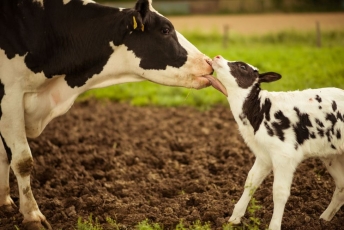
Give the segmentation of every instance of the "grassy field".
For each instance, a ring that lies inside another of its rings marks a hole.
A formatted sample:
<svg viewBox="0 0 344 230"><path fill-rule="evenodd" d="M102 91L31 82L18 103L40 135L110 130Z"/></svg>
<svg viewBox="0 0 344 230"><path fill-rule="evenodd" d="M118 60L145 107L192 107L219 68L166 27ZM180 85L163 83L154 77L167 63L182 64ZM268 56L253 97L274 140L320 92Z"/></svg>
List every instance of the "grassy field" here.
<svg viewBox="0 0 344 230"><path fill-rule="evenodd" d="M268 34L261 36L243 36L232 34L227 44L227 48L224 48L222 35L215 32L206 34L195 31L182 34L210 58L220 54L228 60L241 60L249 63L259 68L260 72L271 71L277 72L282 75L282 79L277 82L262 85L265 89L277 91L300 90L308 88L329 87L333 87L344 88L344 31L338 31L326 32L322 34L322 45L320 48L316 46L316 37L314 33L306 32L285 31L273 34ZM118 101L127 101L134 105L141 106L151 104L161 106L195 106L204 108L217 104L223 104L227 103L225 97L220 93L212 88L208 88L199 90L162 86L149 82L142 82L138 83L128 83L90 91L80 96L80 100L90 97L100 98L107 98Z"/></svg>

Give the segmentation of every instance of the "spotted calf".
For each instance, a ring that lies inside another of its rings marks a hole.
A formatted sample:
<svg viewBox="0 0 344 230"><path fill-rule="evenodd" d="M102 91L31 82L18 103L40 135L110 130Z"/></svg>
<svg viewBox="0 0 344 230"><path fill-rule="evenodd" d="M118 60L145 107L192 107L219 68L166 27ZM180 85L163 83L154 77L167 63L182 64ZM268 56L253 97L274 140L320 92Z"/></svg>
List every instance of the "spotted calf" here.
<svg viewBox="0 0 344 230"><path fill-rule="evenodd" d="M285 205L289 196L293 175L296 168L301 161L309 157L319 157L324 163L335 182L336 186L332 201L319 218L330 221L344 203L344 136L344 91L337 88L308 89L303 91L281 92L269 92L260 88L260 83L276 81L282 77L275 72L259 73L255 67L242 62L230 62L217 55L213 61L213 67L217 73L218 78L227 90L229 104L242 136L257 158L248 175L245 185L244 192L235 207L229 222L236 224L240 223L253 193L268 174L272 171L274 175L273 194L274 210L269 229L275 230L280 229Z"/></svg>

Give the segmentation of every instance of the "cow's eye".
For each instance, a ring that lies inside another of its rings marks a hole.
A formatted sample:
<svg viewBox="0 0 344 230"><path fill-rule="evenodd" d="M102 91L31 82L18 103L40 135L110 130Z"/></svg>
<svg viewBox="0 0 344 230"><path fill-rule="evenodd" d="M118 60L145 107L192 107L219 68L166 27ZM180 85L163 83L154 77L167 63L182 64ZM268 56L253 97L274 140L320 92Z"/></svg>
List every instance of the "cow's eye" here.
<svg viewBox="0 0 344 230"><path fill-rule="evenodd" d="M246 66L244 65L240 65L240 68L244 70L246 70Z"/></svg>
<svg viewBox="0 0 344 230"><path fill-rule="evenodd" d="M163 28L161 31L162 34L167 35L170 33L170 29L168 28Z"/></svg>

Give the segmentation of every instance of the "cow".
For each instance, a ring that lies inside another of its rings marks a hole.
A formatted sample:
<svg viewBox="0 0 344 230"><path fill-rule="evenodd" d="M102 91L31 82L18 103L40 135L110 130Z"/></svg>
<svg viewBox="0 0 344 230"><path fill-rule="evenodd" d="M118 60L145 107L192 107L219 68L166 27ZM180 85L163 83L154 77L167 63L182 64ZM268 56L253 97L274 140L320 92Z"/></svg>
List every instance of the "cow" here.
<svg viewBox="0 0 344 230"><path fill-rule="evenodd" d="M19 191L19 209L23 216L23 224L26 229L52 229L45 216L41 213L33 195L30 185L30 174L33 168L33 159L27 139L38 137L49 122L54 118L67 112L80 94L90 89L105 87L110 85L147 80L164 85L200 89L211 85L225 92L212 75L211 59L202 53L175 30L170 21L152 8L152 0L138 0L134 8L130 9L115 8L101 5L89 0L1 0L0 5L0 145L0 208L13 209L14 203L10 196L9 177L10 167L17 179Z"/></svg>

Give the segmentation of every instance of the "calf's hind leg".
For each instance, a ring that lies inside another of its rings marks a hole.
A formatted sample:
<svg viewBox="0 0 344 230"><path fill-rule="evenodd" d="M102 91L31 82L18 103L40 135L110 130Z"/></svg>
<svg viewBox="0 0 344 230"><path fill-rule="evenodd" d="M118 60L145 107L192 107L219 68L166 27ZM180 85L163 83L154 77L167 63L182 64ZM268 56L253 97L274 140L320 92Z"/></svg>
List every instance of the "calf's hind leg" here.
<svg viewBox="0 0 344 230"><path fill-rule="evenodd" d="M325 221L330 221L341 207L344 203L344 154L331 158L323 158L322 160L324 163L329 172L333 178L336 186L332 199L329 205L325 211L324 211L320 217L322 219L327 220Z"/></svg>

